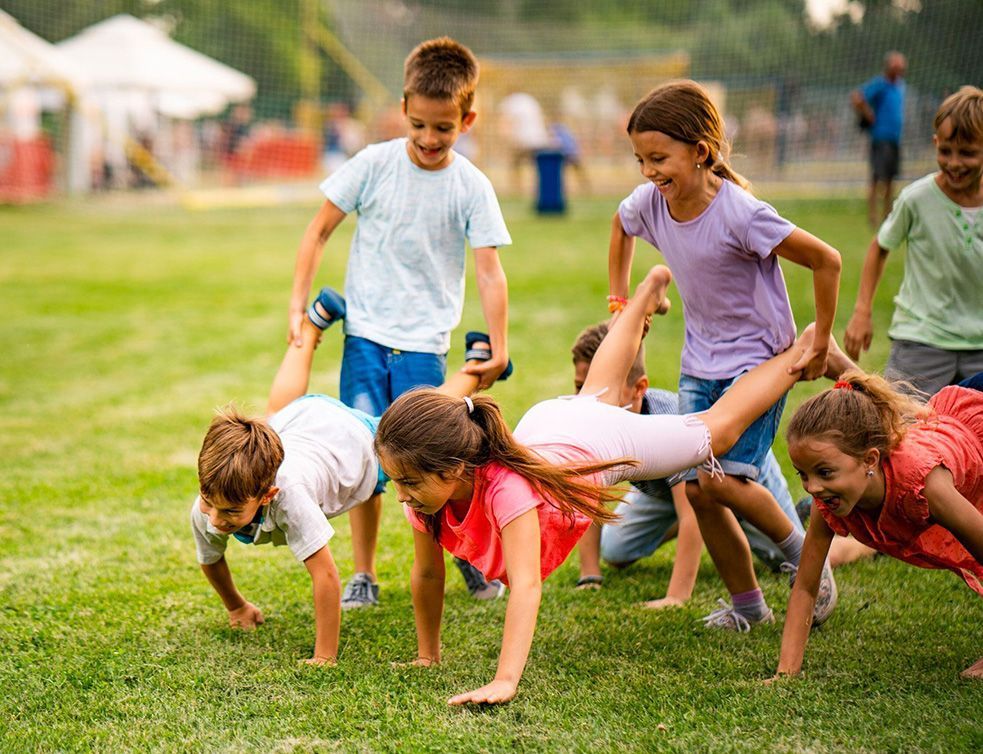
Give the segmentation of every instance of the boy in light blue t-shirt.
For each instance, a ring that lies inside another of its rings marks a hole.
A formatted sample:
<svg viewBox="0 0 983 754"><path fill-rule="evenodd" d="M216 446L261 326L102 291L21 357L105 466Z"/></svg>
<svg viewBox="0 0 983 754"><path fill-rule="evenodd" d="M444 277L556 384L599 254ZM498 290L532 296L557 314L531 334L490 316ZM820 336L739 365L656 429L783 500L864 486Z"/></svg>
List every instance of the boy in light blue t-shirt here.
<svg viewBox="0 0 983 754"><path fill-rule="evenodd" d="M358 220L350 251L345 288L347 308L340 386L341 401L372 416L380 416L394 399L412 387L440 385L444 380L451 331L461 320L465 285L465 242L473 249L478 290L491 342L492 358L467 370L479 376L482 390L498 379L508 364L507 323L507 283L496 248L511 243L491 182L469 161L451 148L473 125L476 113L471 109L478 78L478 63L469 49L446 37L422 42L406 59L402 108L408 136L365 148L320 185L326 200L306 230L298 252L291 295L289 341L297 346L309 295L325 242L349 212L357 212ZM375 551L381 512L381 494L350 512L356 573L345 589L343 608L376 604ZM493 597L501 594L501 584L487 585L481 574L459 562L474 596Z"/></svg>

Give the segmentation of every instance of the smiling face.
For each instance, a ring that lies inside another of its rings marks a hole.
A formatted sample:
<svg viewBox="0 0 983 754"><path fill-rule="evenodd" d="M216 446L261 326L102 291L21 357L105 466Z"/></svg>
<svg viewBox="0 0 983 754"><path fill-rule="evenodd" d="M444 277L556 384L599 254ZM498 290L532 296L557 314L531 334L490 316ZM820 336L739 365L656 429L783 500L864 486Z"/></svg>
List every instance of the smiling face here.
<svg viewBox="0 0 983 754"><path fill-rule="evenodd" d="M407 152L414 164L425 170L439 170L448 166L454 158L451 149L461 135L469 130L475 119L474 111L462 115L459 105L452 100L435 99L414 93L403 100L403 112L407 130Z"/></svg>
<svg viewBox="0 0 983 754"><path fill-rule="evenodd" d="M877 476L880 453L875 449L868 450L862 459L844 453L832 442L816 437L808 437L790 441L788 447L789 455L807 493L816 498L825 509L840 517L848 516L859 503L876 500L876 489L879 483Z"/></svg>
<svg viewBox="0 0 983 754"><path fill-rule="evenodd" d="M471 482L463 475L464 467L462 463L455 472L447 474L421 472L417 470L403 467L380 454L380 463L384 471L392 480L399 502L405 504L413 510L424 515L434 515L451 500L470 500L473 488Z"/></svg>
<svg viewBox="0 0 983 754"><path fill-rule="evenodd" d="M983 142L979 141L953 140L953 127L948 117L940 125L933 139L936 147L936 156L940 171L938 183L945 193L958 203L978 201L981 189L981 176L983 176Z"/></svg>
<svg viewBox="0 0 983 754"><path fill-rule="evenodd" d="M642 175L648 180L654 183L659 191L671 205L673 201L685 200L701 189L710 171L705 166L697 169L696 164L703 164L709 152L706 143L691 144L677 140L659 131L633 131L629 136Z"/></svg>
<svg viewBox="0 0 983 754"><path fill-rule="evenodd" d="M211 526L224 534L230 534L246 526L252 522L259 508L268 503L278 493L278 488L272 487L263 497L251 499L244 503L232 503L219 497L206 498L200 495L199 510L208 517Z"/></svg>

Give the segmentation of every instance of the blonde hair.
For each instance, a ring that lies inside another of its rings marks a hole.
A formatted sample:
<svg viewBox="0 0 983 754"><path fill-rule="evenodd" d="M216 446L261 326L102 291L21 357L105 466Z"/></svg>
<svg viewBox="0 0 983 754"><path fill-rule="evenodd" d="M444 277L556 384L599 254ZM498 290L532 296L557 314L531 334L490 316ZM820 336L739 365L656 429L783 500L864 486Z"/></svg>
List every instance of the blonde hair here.
<svg viewBox="0 0 983 754"><path fill-rule="evenodd" d="M610 325L610 321L604 321L586 328L580 333L571 349L574 363L591 363L599 346L608 333ZM633 385L646 374L644 341L642 342L629 370L626 380L626 384Z"/></svg>
<svg viewBox="0 0 983 754"><path fill-rule="evenodd" d="M445 36L420 43L409 55L404 64L404 82L403 97L408 100L409 96L414 94L437 100L453 101L460 108L463 116L471 111L479 76L479 65L473 53L465 46Z"/></svg>
<svg viewBox="0 0 983 754"><path fill-rule="evenodd" d="M205 499L218 497L232 504L242 504L261 497L274 485L276 474L283 460L284 450L279 436L264 420L245 417L232 405L220 410L211 422L204 439L198 459L198 476L201 496Z"/></svg>
<svg viewBox="0 0 983 754"><path fill-rule="evenodd" d="M895 390L891 383L877 375L869 375L859 370L849 370L842 375L835 387L810 398L797 409L790 422L787 431L788 444L812 437L818 437L833 443L844 454L860 458L870 449L877 449L884 458L901 443L908 429L917 420L931 415L930 409L906 395Z"/></svg>
<svg viewBox="0 0 983 754"><path fill-rule="evenodd" d="M497 463L524 477L542 498L567 514L582 513L598 523L612 522L617 516L603 507L603 503L619 500L619 494L611 488L583 478L618 467L637 465L635 461L628 459L560 466L549 463L514 439L494 399L481 395L471 396L472 411L464 399L449 396L433 389L416 389L401 396L382 415L375 438L375 451L403 469L412 469L423 473L447 475L462 465L469 471L490 463ZM428 527L435 537L439 537L439 516L426 516Z"/></svg>
<svg viewBox="0 0 983 754"><path fill-rule="evenodd" d="M704 88L689 79L664 84L654 89L637 103L628 121L627 130L629 134L638 132L659 131L675 140L693 145L703 141L710 151L704 163L713 173L750 191L750 185L746 178L734 171L727 162L730 152L730 144L726 137L722 117Z"/></svg>
<svg viewBox="0 0 983 754"><path fill-rule="evenodd" d="M983 142L983 90L976 87L967 85L962 87L955 93L945 99L936 114L934 121L934 131L938 132L944 121L949 120L952 128L951 140L969 143L976 143Z"/></svg>

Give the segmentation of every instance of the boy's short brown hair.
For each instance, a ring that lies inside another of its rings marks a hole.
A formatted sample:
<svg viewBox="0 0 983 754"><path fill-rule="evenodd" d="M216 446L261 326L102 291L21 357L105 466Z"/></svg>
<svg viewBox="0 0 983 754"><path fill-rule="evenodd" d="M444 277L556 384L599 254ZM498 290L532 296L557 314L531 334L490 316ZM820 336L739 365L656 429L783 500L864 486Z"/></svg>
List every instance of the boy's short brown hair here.
<svg viewBox="0 0 983 754"><path fill-rule="evenodd" d="M221 410L213 419L205 436L198 460L198 475L201 496L206 500L217 497L230 503L240 505L263 496L274 484L277 471L283 460L284 450L279 436L264 420L246 418L232 405Z"/></svg>
<svg viewBox="0 0 983 754"><path fill-rule="evenodd" d="M413 94L439 100L450 100L461 108L462 116L467 114L472 108L479 75L479 65L473 53L465 46L446 36L421 42L409 55L404 63L404 100Z"/></svg>
<svg viewBox="0 0 983 754"><path fill-rule="evenodd" d="M983 142L983 90L974 86L967 85L962 87L955 93L945 99L937 112L934 121L934 131L938 131L944 121L948 119L952 127L951 140L970 143Z"/></svg>
<svg viewBox="0 0 983 754"><path fill-rule="evenodd" d="M574 363L591 363L599 346L608 333L609 327L609 321L604 321L586 328L580 333L571 350ZM626 383L633 385L646 374L644 342L641 344L627 376Z"/></svg>

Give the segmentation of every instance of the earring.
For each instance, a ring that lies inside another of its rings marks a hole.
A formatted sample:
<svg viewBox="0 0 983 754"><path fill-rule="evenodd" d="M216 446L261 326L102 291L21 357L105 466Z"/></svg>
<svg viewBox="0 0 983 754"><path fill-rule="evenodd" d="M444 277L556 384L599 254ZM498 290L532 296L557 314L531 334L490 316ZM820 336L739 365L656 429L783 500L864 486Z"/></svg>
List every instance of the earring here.
<svg viewBox="0 0 983 754"><path fill-rule="evenodd" d="M873 477L874 476L874 472L872 469L868 469L866 472L866 476L869 478Z"/></svg>
<svg viewBox="0 0 983 754"><path fill-rule="evenodd" d="M696 166L697 169L701 169L702 168L702 164L698 162L695 166Z"/></svg>

